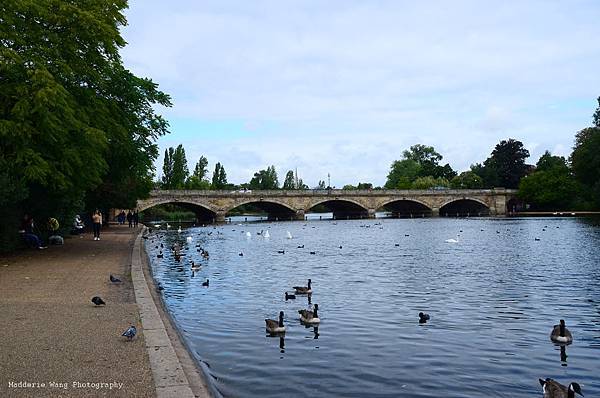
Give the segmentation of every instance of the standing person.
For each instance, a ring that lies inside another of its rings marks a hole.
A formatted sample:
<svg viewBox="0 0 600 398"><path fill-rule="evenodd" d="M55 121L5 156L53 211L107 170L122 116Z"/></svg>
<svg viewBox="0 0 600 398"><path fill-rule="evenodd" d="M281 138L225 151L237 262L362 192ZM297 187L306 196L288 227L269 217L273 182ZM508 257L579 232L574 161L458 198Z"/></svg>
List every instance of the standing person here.
<svg viewBox="0 0 600 398"><path fill-rule="evenodd" d="M94 238L95 242L100 240L100 231L102 223L102 214L97 208L92 216L93 226Z"/></svg>
<svg viewBox="0 0 600 398"><path fill-rule="evenodd" d="M124 210L123 210L119 213L118 217L118 221L120 225L124 225L125 221L126 215Z"/></svg>
<svg viewBox="0 0 600 398"><path fill-rule="evenodd" d="M134 227L137 228L139 220L139 214L137 210L135 210L135 212L133 214L133 219Z"/></svg>
<svg viewBox="0 0 600 398"><path fill-rule="evenodd" d="M130 209L127 214L128 227L129 225L130 229L133 225L132 226L133 219L133 215Z"/></svg>

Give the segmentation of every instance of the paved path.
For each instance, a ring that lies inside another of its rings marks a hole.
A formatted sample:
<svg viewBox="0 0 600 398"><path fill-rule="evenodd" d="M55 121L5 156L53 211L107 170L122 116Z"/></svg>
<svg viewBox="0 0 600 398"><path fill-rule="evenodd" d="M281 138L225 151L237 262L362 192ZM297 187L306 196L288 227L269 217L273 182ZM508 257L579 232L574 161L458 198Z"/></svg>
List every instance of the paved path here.
<svg viewBox="0 0 600 398"><path fill-rule="evenodd" d="M156 391L130 273L132 248L135 241L134 231L125 227L114 226L103 232L101 241L93 241L91 234L67 239L64 247L52 247L41 251L31 250L0 258L0 397L78 397L97 396L120 397L155 397ZM138 326L138 334L133 341L128 341L120 334L131 324ZM106 307L95 307L90 300L95 295L101 296L107 303ZM109 273L119 276L125 282L119 285L110 284ZM17 387L23 383L32 383L27 388Z"/></svg>

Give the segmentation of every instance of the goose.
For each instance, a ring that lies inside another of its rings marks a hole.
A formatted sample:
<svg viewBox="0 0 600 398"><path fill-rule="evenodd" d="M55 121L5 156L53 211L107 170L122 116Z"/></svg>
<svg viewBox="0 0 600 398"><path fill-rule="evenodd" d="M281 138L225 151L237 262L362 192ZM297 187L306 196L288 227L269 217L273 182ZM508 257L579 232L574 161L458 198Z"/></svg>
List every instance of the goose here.
<svg viewBox="0 0 600 398"><path fill-rule="evenodd" d="M568 387L561 384L550 378L546 378L545 380L539 379L540 384L543 388L544 398L574 398L576 393L584 397L579 384L575 382L570 383Z"/></svg>
<svg viewBox="0 0 600 398"><path fill-rule="evenodd" d="M425 323L430 319L430 315L422 312L419 312L419 323Z"/></svg>
<svg viewBox="0 0 600 398"><path fill-rule="evenodd" d="M296 299L296 296L294 294L290 294L287 292L285 292L285 299L286 301L290 299Z"/></svg>
<svg viewBox="0 0 600 398"><path fill-rule="evenodd" d="M206 281L202 283L202 286L208 287L209 285L209 279L206 279Z"/></svg>
<svg viewBox="0 0 600 398"><path fill-rule="evenodd" d="M293 289L295 289L295 293L298 294L311 294L312 292L311 283L311 279L308 279L308 286L305 287L301 286L294 286Z"/></svg>
<svg viewBox="0 0 600 398"><path fill-rule="evenodd" d="M565 326L565 322L562 318L559 324L554 326L550 336L551 340L556 343L564 343L569 344L573 342L573 337L571 333Z"/></svg>
<svg viewBox="0 0 600 398"><path fill-rule="evenodd" d="M201 266L196 264L192 261L191 264L191 269L193 270L197 270L201 269Z"/></svg>
<svg viewBox="0 0 600 398"><path fill-rule="evenodd" d="M320 320L318 316L318 304L315 304L314 307L313 311L305 310L299 310L298 312L300 315L300 320L304 323L312 324L319 323L320 323Z"/></svg>
<svg viewBox="0 0 600 398"><path fill-rule="evenodd" d="M459 243L459 236L458 234L456 239L450 238L451 239L447 239L444 241L447 243Z"/></svg>
<svg viewBox="0 0 600 398"><path fill-rule="evenodd" d="M285 327L283 323L284 312L280 310L279 315L279 319L277 320L269 319L265 319L266 327L266 331L271 334L281 333L285 333Z"/></svg>

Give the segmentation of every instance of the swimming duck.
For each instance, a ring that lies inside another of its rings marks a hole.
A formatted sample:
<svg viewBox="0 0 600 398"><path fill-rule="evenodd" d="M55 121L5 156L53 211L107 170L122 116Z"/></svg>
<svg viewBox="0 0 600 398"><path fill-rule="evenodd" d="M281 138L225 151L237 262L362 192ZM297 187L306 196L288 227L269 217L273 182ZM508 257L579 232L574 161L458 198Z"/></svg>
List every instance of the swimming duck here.
<svg viewBox="0 0 600 398"><path fill-rule="evenodd" d="M425 323L430 319L430 315L422 312L420 312L419 315L419 323Z"/></svg>
<svg viewBox="0 0 600 398"><path fill-rule="evenodd" d="M285 250L278 250L278 254L285 254Z"/></svg>
<svg viewBox="0 0 600 398"><path fill-rule="evenodd" d="M192 261L191 265L191 269L194 270L198 270L202 267L198 264L196 264Z"/></svg>
<svg viewBox="0 0 600 398"><path fill-rule="evenodd" d="M157 258L163 258L163 254L161 250L159 254L157 254Z"/></svg>
<svg viewBox="0 0 600 398"><path fill-rule="evenodd" d="M571 332L565 327L565 321L561 319L559 324L554 326L550 336L551 340L556 343L564 343L568 344L572 343L573 339Z"/></svg>
<svg viewBox="0 0 600 398"><path fill-rule="evenodd" d="M568 387L561 384L550 378L546 378L545 380L539 379L539 381L543 389L544 398L574 398L576 393L582 396L584 396L578 383L574 382L570 383Z"/></svg>
<svg viewBox="0 0 600 398"><path fill-rule="evenodd" d="M294 294L290 294L287 292L285 292L285 299L286 301L290 299L296 299L296 296Z"/></svg>
<svg viewBox="0 0 600 398"><path fill-rule="evenodd" d="M311 279L308 279L308 286L304 287L305 286L294 286L293 289L295 289L295 293L298 294L311 294L312 292L311 283Z"/></svg>
<svg viewBox="0 0 600 398"><path fill-rule="evenodd" d="M283 323L284 312L280 310L278 322L277 320L269 319L265 319L266 326L266 330L267 332L272 334L279 333L285 333L285 327Z"/></svg>
<svg viewBox="0 0 600 398"><path fill-rule="evenodd" d="M208 287L209 285L209 279L206 279L206 281L202 283L202 286Z"/></svg>
<svg viewBox="0 0 600 398"><path fill-rule="evenodd" d="M298 249L303 248L304 248L304 244L302 245L297 246L297 248L300 248Z"/></svg>
<svg viewBox="0 0 600 398"><path fill-rule="evenodd" d="M300 320L305 323L311 324L320 323L320 320L318 316L318 304L315 304L314 307L313 311L305 310L299 310L298 312L300 315Z"/></svg>

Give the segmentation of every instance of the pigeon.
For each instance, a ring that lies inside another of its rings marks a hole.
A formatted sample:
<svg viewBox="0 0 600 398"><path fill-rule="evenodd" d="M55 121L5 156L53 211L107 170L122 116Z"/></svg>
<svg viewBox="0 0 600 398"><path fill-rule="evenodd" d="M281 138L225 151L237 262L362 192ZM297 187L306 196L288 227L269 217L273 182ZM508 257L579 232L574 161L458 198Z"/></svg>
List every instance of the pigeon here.
<svg viewBox="0 0 600 398"><path fill-rule="evenodd" d="M202 286L208 287L209 285L209 279L206 280L206 281L202 283Z"/></svg>
<svg viewBox="0 0 600 398"><path fill-rule="evenodd" d="M123 282L120 279L115 277L111 274L110 275L110 281L113 283L118 283Z"/></svg>
<svg viewBox="0 0 600 398"><path fill-rule="evenodd" d="M131 326L121 335L126 337L130 340L133 339L135 336L137 331L135 326Z"/></svg>
<svg viewBox="0 0 600 398"><path fill-rule="evenodd" d="M96 306L105 305L107 304L98 296L94 296L91 300Z"/></svg>

